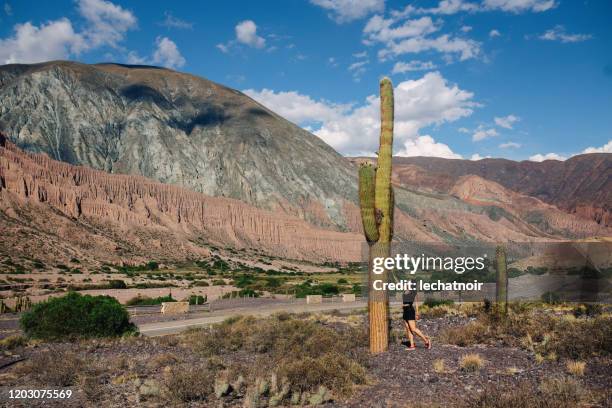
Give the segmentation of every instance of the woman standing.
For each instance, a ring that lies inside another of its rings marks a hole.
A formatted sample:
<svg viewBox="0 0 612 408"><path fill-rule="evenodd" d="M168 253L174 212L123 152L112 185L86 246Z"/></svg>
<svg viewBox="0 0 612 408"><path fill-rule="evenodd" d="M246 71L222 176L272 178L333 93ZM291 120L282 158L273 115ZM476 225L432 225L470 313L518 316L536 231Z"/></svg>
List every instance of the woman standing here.
<svg viewBox="0 0 612 408"><path fill-rule="evenodd" d="M420 331L416 326L416 320L419 320L417 297L417 291L406 290L402 295L403 311L403 318L407 336L409 341L408 350L412 350L416 349L414 339L414 335L416 335L424 341L427 349L431 349L431 340Z"/></svg>

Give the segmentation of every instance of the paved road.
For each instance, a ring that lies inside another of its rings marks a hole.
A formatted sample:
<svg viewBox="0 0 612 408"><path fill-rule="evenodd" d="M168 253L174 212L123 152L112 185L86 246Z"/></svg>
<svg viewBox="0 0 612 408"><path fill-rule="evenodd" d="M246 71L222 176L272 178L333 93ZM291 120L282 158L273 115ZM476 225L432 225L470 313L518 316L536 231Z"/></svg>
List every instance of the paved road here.
<svg viewBox="0 0 612 408"><path fill-rule="evenodd" d="M349 310L367 307L367 302L363 301L358 301L354 302L346 303L298 304L287 304L263 306L259 306L255 308L239 308L223 310L212 312L205 317L184 320L139 324L138 327L142 335L149 336L158 336L178 333L191 328L202 327L221 322L232 316L239 316L250 315L260 317L269 316L275 313L282 312L295 313L337 310Z"/></svg>

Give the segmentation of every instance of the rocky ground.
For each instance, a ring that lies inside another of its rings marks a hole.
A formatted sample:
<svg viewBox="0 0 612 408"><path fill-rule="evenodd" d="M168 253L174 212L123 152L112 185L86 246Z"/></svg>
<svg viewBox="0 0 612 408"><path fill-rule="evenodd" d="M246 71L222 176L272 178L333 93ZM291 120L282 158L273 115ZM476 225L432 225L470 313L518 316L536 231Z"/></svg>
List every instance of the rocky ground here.
<svg viewBox="0 0 612 408"><path fill-rule="evenodd" d="M259 366L280 356L265 353L259 343L265 344L275 326L264 327L270 320L247 321L247 330L253 330L253 338L245 342L243 332L230 331L213 339L207 331L194 331L179 335L154 338L130 338L111 340L84 340L79 342L51 343L17 340L15 344L2 343L3 355L0 365L22 358L23 360L0 369L1 403L5 406L116 406L188 406L193 407L268 406L269 399L262 399L259 406L247 402L251 386L245 386L245 391L218 398L213 395L211 382L219 379L219 373L242 370L249 383L251 375L262 376ZM364 366L367 378L364 382L357 380L348 393L330 390L330 399L322 406L337 407L508 407L517 405L477 404L474 400L487 393L494 395L502 390L536 390L548 381L557 379L565 385L546 394L553 406L609 406L610 400L612 361L605 352L584 360L586 367L583 373L568 374L567 359L562 357L541 359L529 348L507 346L502 342L487 345L479 344L462 347L444 343L444 331L475 321L478 317L450 314L440 317L426 316L418 323L422 331L433 338L433 348L429 351L419 342L416 350L406 351L401 322L394 313L393 340L389 352L372 357L367 355L364 341L365 315L331 313L294 316L287 327L300 327L297 322L306 322L304 327L319 327L324 332L298 333L300 345L296 355L281 356L284 365L292 365L301 358L303 353L316 353L308 345L350 356L351 361ZM37 388L72 389L74 393L70 400L7 400L7 391L16 388ZM482 367L470 371L461 366L461 358L468 354L478 354L482 359ZM206 396L193 398L189 392L177 393L176 389L190 389L194 382L197 389L208 387L212 390ZM580 394L580 401L563 405L557 404L567 393ZM272 337L280 337L280 344L296 341L294 333L272 333ZM331 376L331 384L343 384L340 379L344 372L339 370ZM197 377L197 373L214 372L216 376ZM304 368L305 378L313 374Z"/></svg>

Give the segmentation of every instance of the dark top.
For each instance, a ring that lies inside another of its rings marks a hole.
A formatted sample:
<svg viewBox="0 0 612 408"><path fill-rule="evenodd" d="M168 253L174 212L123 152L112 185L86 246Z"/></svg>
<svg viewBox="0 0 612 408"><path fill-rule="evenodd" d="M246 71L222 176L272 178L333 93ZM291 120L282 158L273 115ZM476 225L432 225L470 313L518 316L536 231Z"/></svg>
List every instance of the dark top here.
<svg viewBox="0 0 612 408"><path fill-rule="evenodd" d="M404 292L402 295L402 301L404 305L412 305L414 301L417 294L417 292L415 291L411 291L407 292Z"/></svg>

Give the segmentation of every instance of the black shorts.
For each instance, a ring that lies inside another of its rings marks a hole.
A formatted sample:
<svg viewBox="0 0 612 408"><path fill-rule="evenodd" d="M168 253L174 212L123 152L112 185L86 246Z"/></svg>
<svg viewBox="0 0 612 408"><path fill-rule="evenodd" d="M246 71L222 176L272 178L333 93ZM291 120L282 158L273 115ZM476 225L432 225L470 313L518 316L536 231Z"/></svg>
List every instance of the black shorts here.
<svg viewBox="0 0 612 408"><path fill-rule="evenodd" d="M415 321L416 319L416 313L414 308L412 304L408 304L410 305L404 305L403 308L403 320L406 321Z"/></svg>

